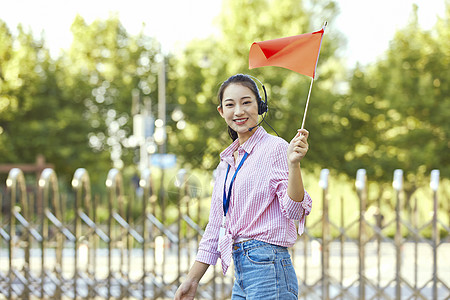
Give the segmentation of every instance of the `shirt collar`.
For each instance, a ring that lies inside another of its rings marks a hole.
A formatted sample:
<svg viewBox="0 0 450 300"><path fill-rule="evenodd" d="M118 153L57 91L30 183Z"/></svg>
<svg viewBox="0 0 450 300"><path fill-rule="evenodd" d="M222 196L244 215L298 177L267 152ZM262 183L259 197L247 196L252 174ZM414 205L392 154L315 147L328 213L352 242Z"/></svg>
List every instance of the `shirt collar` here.
<svg viewBox="0 0 450 300"><path fill-rule="evenodd" d="M222 160L226 160L227 162L229 157L233 158L233 153L240 148L242 148L245 152L250 154L255 146L258 144L267 133L263 127L259 126L258 126L254 134L245 142L241 145L239 145L239 140L237 139L229 146L223 151L221 152L220 157Z"/></svg>

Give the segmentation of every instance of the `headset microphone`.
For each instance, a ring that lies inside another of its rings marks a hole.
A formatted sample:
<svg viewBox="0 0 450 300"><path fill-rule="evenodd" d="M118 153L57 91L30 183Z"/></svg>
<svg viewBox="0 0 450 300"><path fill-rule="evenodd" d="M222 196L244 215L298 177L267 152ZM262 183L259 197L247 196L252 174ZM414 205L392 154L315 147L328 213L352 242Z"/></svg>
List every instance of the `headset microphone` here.
<svg viewBox="0 0 450 300"><path fill-rule="evenodd" d="M255 126L249 128L250 133L254 128L256 128L264 121L267 114L267 108L266 110L263 117L262 116L262 120Z"/></svg>

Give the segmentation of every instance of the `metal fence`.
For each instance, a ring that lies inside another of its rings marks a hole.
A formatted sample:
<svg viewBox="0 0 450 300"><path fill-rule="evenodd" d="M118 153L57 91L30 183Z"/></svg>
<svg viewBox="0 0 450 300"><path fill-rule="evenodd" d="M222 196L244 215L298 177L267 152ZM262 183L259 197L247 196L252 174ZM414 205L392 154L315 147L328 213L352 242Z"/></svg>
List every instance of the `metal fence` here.
<svg viewBox="0 0 450 300"><path fill-rule="evenodd" d="M105 222L98 221L98 199L92 197L88 172L84 169L76 170L72 182L74 200L70 208L61 197L55 172L51 169L45 169L38 180L37 194L32 197L27 189L24 175L20 169L12 169L7 179L6 195L0 199L2 211L0 218L0 299L171 299L194 261L197 247L203 233L205 215L209 215L209 209L199 201L197 186L191 183L189 173L182 171L178 173L171 196L176 205L161 204L155 194L150 170L143 172L139 179L139 195L125 196L122 174L116 168L109 171L106 182L108 197ZM299 299L450 299L450 263L449 212L438 208L439 172L433 170L430 196L413 200L409 215L403 214L405 201L402 191L402 171L397 169L394 175L394 211L386 216L382 216L382 202L368 204L365 170L358 170L356 181L356 193L359 199L359 207L355 207L353 216L346 213L344 197L337 198L328 192L328 169L321 172L320 185L323 199L314 199L315 209L321 209L322 218L316 221L308 220L305 233L291 250L299 281ZM197 299L229 299L233 282L232 269L224 278L219 265L209 268L198 289ZM426 220L421 222L420 200L433 203ZM333 212L328 208L333 200ZM138 211L138 217L133 217L133 211Z"/></svg>

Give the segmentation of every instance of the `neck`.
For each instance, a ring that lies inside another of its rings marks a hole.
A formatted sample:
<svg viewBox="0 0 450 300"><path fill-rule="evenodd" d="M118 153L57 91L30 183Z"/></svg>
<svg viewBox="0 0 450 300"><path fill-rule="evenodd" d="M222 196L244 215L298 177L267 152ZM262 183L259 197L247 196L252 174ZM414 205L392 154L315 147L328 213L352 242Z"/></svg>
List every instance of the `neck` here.
<svg viewBox="0 0 450 300"><path fill-rule="evenodd" d="M247 141L256 131L259 128L257 127L256 127L252 129L254 130L249 131L245 133L238 133L238 138L240 146L241 145Z"/></svg>

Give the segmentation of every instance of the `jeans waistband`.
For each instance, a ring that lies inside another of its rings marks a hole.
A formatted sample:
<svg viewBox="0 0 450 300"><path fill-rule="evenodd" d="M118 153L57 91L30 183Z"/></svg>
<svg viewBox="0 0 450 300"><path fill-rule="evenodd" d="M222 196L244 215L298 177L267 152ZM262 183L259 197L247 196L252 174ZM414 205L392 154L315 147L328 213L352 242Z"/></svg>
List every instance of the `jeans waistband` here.
<svg viewBox="0 0 450 300"><path fill-rule="evenodd" d="M248 250L252 248L260 247L261 246L268 245L268 243L252 239L250 240L249 240L238 243L233 244L233 252L240 251Z"/></svg>
<svg viewBox="0 0 450 300"><path fill-rule="evenodd" d="M234 244L236 244L245 242L250 240L253 238L241 237L237 237L234 241L233 245Z"/></svg>
<svg viewBox="0 0 450 300"><path fill-rule="evenodd" d="M255 240L256 239L253 239L249 240L238 243L233 244L232 248L233 252L249 250L253 248L261 247L262 246L269 245L274 248L275 251L283 251L281 252L287 251L288 248L283 246L276 245L261 241Z"/></svg>

